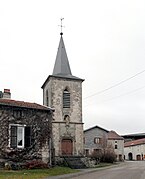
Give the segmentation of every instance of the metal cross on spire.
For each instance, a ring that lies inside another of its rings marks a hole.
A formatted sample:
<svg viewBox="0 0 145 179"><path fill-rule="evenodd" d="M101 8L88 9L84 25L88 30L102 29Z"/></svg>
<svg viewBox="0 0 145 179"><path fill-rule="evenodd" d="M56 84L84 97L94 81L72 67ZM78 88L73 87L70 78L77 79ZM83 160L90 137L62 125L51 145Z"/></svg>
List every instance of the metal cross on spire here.
<svg viewBox="0 0 145 179"><path fill-rule="evenodd" d="M64 18L59 19L61 20L61 25L58 25L61 27L61 31L60 35L63 35L62 29L64 26L62 24L62 20L64 20Z"/></svg>

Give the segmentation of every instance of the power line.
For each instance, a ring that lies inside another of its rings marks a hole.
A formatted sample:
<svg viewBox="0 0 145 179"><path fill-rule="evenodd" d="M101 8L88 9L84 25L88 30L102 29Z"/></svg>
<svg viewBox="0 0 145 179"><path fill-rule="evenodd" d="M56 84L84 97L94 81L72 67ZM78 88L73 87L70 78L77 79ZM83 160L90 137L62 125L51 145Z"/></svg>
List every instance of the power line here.
<svg viewBox="0 0 145 179"><path fill-rule="evenodd" d="M103 101L98 103L102 103L114 100L124 96L131 95L129 94L135 93L145 88L145 85L141 87L134 90L130 91L126 93L124 93L115 97L111 98L107 100L106 100ZM86 107L90 105L85 105L87 106L83 106Z"/></svg>
<svg viewBox="0 0 145 179"><path fill-rule="evenodd" d="M139 72L132 76L124 80L123 80L118 83L116 83L116 84L104 89L104 90L99 91L91 95L84 98L85 101L87 99L94 96L99 95L107 91L120 85L132 79L141 74L145 72L145 70L144 70L140 72Z"/></svg>
<svg viewBox="0 0 145 179"><path fill-rule="evenodd" d="M111 101L118 98L125 96L127 96L131 94L135 93L145 88L145 84L144 86L136 89L123 94L117 96L109 99L107 100L102 101L104 102Z"/></svg>

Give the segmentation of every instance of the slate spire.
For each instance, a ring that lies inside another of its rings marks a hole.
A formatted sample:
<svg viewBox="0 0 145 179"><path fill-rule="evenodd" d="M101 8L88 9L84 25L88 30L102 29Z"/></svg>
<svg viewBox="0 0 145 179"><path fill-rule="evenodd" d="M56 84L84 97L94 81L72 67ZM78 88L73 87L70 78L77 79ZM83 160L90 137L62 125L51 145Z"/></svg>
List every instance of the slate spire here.
<svg viewBox="0 0 145 179"><path fill-rule="evenodd" d="M64 43L62 35L63 35L62 31L60 34L61 36L58 49L56 58L54 67L53 72L52 76L53 75L62 76L70 76L72 75L68 59Z"/></svg>
<svg viewBox="0 0 145 179"><path fill-rule="evenodd" d="M85 80L72 75L68 59L64 43L62 35L64 34L61 31L60 35L61 35L58 49L57 53L54 67L52 75L49 75L48 77L45 81L41 88L44 88L50 78L50 77L54 76L53 77L61 78L76 80L83 81Z"/></svg>

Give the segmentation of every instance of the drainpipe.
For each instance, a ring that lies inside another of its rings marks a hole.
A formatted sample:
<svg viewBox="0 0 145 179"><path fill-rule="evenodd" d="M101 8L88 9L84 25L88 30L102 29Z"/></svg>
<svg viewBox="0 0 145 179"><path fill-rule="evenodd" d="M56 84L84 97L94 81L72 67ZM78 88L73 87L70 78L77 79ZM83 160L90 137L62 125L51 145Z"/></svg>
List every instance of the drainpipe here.
<svg viewBox="0 0 145 179"><path fill-rule="evenodd" d="M52 152L51 154L52 150L52 143L51 145L52 140L50 136L49 143L49 163L51 167L52 165Z"/></svg>

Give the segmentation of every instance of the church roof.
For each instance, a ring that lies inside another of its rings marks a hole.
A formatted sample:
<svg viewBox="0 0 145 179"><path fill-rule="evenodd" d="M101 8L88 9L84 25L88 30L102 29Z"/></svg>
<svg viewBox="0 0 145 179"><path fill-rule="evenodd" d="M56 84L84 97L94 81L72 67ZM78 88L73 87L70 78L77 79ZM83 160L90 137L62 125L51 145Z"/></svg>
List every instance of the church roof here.
<svg viewBox="0 0 145 179"><path fill-rule="evenodd" d="M85 81L82 79L72 75L71 70L68 59L64 43L62 35L64 34L62 32L61 35L58 49L57 53L54 67L52 75L48 76L48 77L42 86L42 88L44 87L47 82L50 76L51 77L55 77L69 79L78 80Z"/></svg>
<svg viewBox="0 0 145 179"><path fill-rule="evenodd" d="M60 40L57 54L55 63L53 71L53 75L66 75L64 76L69 75L71 76L72 75L68 59L64 43L62 35L61 36Z"/></svg>
<svg viewBox="0 0 145 179"><path fill-rule="evenodd" d="M77 79L81 79L72 75L71 70L68 59L64 43L62 35L64 34L62 32L61 35L58 49L56 58L54 67L52 76L68 78Z"/></svg>

